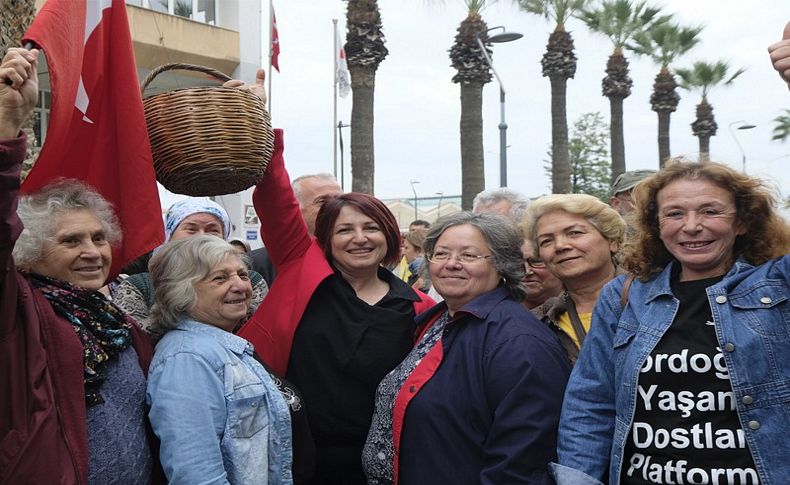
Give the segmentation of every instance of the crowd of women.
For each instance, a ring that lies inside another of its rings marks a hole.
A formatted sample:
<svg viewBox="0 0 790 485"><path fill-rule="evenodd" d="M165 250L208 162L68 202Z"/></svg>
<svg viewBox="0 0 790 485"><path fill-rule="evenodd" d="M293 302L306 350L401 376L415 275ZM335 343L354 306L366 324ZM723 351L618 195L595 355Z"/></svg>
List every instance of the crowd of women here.
<svg viewBox="0 0 790 485"><path fill-rule="evenodd" d="M386 269L401 261L401 236L392 213L377 198L358 192L326 197L309 232L285 169L283 132L276 130L274 156L253 197L263 240L278 274L270 289L230 242L227 214L210 201L190 200L172 207L166 218L167 241L153 253L145 272L108 287L113 247L122 237L112 206L90 187L75 180L62 180L28 196L17 194L26 141L19 127L37 104L37 51L11 48L0 65L0 281L0 483L511 484L687 483L776 484L790 480L790 359L790 226L776 211L776 196L763 182L718 163L675 162L639 183L631 196L636 209L630 230L618 213L592 196L551 195L532 201L520 226L499 215L462 212L441 218L426 232L407 237L409 263L418 260L440 304ZM790 41L771 48L777 68L790 82ZM231 80L226 86L253 91L265 100L262 71L252 86Z"/></svg>

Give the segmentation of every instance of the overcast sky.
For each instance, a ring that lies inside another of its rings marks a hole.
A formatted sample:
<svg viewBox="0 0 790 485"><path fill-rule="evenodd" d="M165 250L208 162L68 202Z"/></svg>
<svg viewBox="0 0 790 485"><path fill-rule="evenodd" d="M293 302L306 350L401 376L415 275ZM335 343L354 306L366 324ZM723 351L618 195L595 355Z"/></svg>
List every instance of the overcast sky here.
<svg viewBox="0 0 790 485"><path fill-rule="evenodd" d="M461 1L378 0L389 53L377 72L375 98L375 193L381 198L412 197L411 179L419 180L416 189L419 196L458 195L461 190L459 131L460 102L458 86L450 81L455 72L447 55L458 26L467 13ZM684 68L696 60L728 60L733 67L748 69L732 86L714 88L709 97L720 129L711 142L711 158L741 168L741 154L729 130L729 124L744 119L758 128L736 133L746 155L748 173L772 179L786 196L790 191L790 145L771 141L772 120L790 105L790 93L772 69L765 48L780 38L785 22L790 20L787 0L763 0L754 3L737 0L666 0L656 4L685 24L705 24L701 44L677 63ZM272 103L273 125L285 128L286 163L292 176L333 171L332 90L333 77L332 18L338 18L342 36L345 40L345 3L339 0L275 0L281 47L280 73L273 73ZM500 0L481 12L489 27L501 25L525 35L518 41L494 45L493 61L507 89L508 157L508 186L532 196L550 192L550 181L542 169L550 144L550 85L541 74L540 60L553 25L539 17L519 11L509 0ZM648 104L654 78L659 68L648 59L628 54L634 83L632 95L624 101L626 169L657 168L657 117ZM576 78L569 81L567 102L569 125L583 113L599 111L609 120L609 100L600 95L606 60L613 48L606 37L590 33L582 23L572 18L567 27L575 39L578 62ZM483 89L483 114L487 188L499 186L499 94L495 80ZM700 95L681 90L682 101L672 117L671 146L673 155L684 155L696 159L699 145L690 128ZM340 120L349 122L352 95L338 102ZM346 188L350 191L349 132L346 128Z"/></svg>

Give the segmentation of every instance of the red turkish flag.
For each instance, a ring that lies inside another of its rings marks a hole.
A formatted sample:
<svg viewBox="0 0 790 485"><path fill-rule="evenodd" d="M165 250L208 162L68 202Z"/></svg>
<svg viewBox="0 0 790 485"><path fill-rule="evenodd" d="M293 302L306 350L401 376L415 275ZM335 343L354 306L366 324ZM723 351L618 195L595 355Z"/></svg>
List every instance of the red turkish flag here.
<svg viewBox="0 0 790 485"><path fill-rule="evenodd" d="M278 59L279 59L280 50L279 37L275 13L272 5L271 15L271 19L272 23L271 28L271 67L275 68L280 73L279 63Z"/></svg>
<svg viewBox="0 0 790 485"><path fill-rule="evenodd" d="M36 164L22 186L22 192L32 192L60 177L74 178L87 182L114 205L123 230L123 244L114 250L112 277L127 263L158 246L164 240L161 208L144 114L124 0L47 0L24 37L44 50L48 64L52 94L52 105L46 140Z"/></svg>

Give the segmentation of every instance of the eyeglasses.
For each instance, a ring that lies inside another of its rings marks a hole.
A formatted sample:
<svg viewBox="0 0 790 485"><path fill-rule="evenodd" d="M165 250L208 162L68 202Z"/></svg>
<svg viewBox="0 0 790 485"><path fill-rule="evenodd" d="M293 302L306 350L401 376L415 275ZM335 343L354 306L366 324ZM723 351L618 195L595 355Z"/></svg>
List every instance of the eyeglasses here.
<svg viewBox="0 0 790 485"><path fill-rule="evenodd" d="M531 268L536 269L541 269L546 268L546 263L539 258L533 257L529 258L526 258L524 261L525 264Z"/></svg>
<svg viewBox="0 0 790 485"><path fill-rule="evenodd" d="M427 259L433 263L444 263L448 261L453 257L462 263L471 264L494 257L491 255L479 255L467 252L454 255L447 251L436 251Z"/></svg>

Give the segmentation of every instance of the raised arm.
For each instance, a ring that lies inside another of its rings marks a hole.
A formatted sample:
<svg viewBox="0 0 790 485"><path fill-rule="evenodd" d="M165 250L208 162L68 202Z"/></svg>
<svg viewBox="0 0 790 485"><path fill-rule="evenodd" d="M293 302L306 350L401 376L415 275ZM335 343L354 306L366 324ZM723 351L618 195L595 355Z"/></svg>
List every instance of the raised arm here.
<svg viewBox="0 0 790 485"><path fill-rule="evenodd" d="M297 201L292 189L288 173L285 168L283 156L284 146L282 129L275 129L275 144L272 158L264 176L255 189L253 196L253 203L261 225L261 237L272 261L277 268L303 255L310 245L310 238ZM253 93L265 103L267 98L264 87L265 72L260 68L256 73L255 84L247 84L239 80L226 81L223 86L236 88Z"/></svg>
<svg viewBox="0 0 790 485"><path fill-rule="evenodd" d="M26 138L20 135L21 126L36 104L38 90L36 68L38 51L15 48L10 48L0 64L0 316L0 341L7 332L16 319L12 317L17 309L14 267L11 260L14 245L22 230L22 225L16 213L18 192L20 185L21 162L24 158L26 149Z"/></svg>
<svg viewBox="0 0 790 485"><path fill-rule="evenodd" d="M263 178L256 188L253 194L253 203L260 222L262 239L275 266L278 270L289 262L299 258L304 255L310 245L311 240L297 200L293 191L289 177L284 164L283 153L284 147L282 130L275 129L275 145L272 159Z"/></svg>

